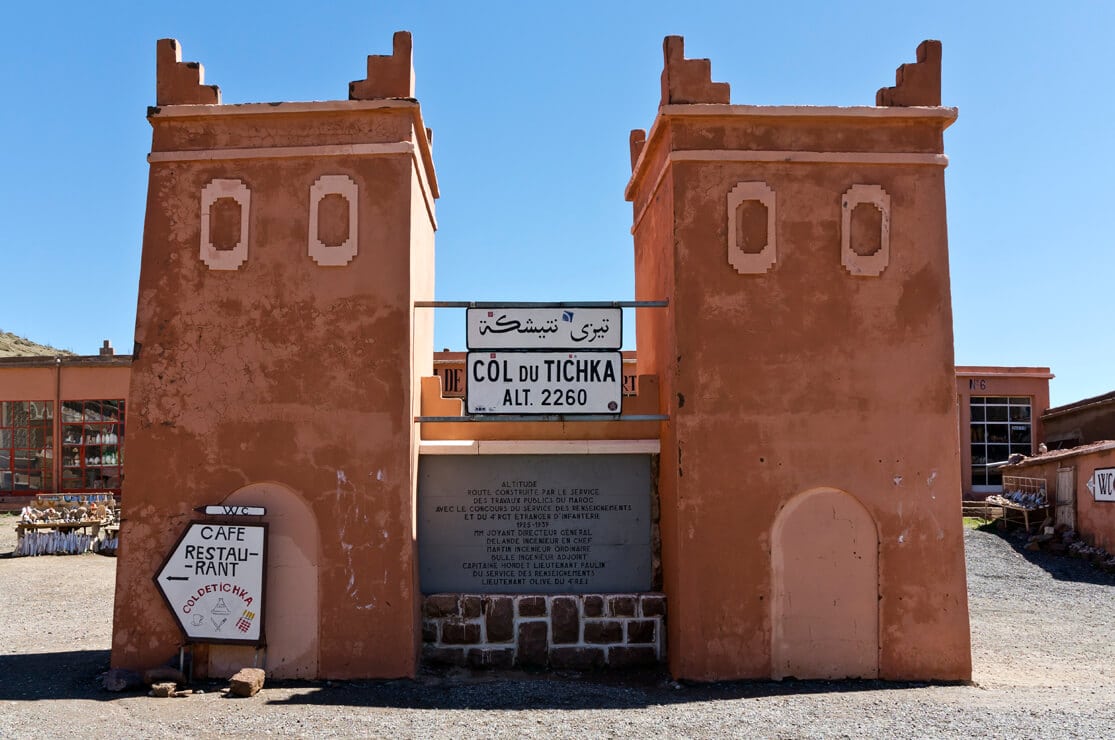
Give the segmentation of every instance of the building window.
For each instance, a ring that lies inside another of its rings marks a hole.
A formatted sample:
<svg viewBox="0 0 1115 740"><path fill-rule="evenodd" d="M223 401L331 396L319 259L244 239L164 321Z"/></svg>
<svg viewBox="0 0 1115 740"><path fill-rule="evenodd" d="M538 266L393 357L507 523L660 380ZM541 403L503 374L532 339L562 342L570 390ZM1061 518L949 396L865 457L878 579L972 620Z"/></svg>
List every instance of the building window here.
<svg viewBox="0 0 1115 740"><path fill-rule="evenodd" d="M12 492L25 492L29 493L53 490L53 401L1 401L0 406L0 495Z"/></svg>
<svg viewBox="0 0 1115 740"><path fill-rule="evenodd" d="M1027 397L974 397L970 398L971 431L970 436L973 490L997 490L1002 488L1002 476L1000 470L987 467L993 464L1007 461L1011 454L1018 453L1032 455L1031 399Z"/></svg>
<svg viewBox="0 0 1115 740"><path fill-rule="evenodd" d="M61 491L107 490L119 492L121 487L125 417L125 402L121 400L90 400L86 401L64 401L61 406L62 470Z"/></svg>

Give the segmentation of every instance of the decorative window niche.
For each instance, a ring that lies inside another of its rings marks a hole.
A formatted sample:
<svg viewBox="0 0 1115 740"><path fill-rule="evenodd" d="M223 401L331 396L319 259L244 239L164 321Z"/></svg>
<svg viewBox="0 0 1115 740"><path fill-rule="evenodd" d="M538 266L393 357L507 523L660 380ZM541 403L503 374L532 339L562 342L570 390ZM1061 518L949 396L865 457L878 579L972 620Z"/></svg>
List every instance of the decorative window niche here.
<svg viewBox="0 0 1115 740"><path fill-rule="evenodd" d="M308 250L309 255L319 266L338 267L347 265L358 254L358 185L346 175L323 175L310 187Z"/></svg>
<svg viewBox="0 0 1115 740"><path fill-rule="evenodd" d="M841 263L852 276L876 277L881 275L889 263L890 197L881 186L856 184L844 193L842 200Z"/></svg>
<svg viewBox="0 0 1115 740"><path fill-rule="evenodd" d="M236 270L248 259L248 235L250 207L250 189L238 179L213 179L201 191L201 232L200 259L212 270Z"/></svg>
<svg viewBox="0 0 1115 740"><path fill-rule="evenodd" d="M728 237L728 262L739 274L765 274L776 263L776 199L774 191L763 181L739 182L727 195Z"/></svg>

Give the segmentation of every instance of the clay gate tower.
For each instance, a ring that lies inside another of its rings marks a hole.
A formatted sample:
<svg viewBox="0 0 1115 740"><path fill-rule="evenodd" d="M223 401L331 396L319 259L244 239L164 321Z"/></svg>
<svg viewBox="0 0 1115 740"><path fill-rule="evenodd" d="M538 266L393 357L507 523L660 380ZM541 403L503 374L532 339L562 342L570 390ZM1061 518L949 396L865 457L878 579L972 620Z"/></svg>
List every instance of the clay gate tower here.
<svg viewBox="0 0 1115 740"><path fill-rule="evenodd" d="M164 663L182 645L182 634L151 579L181 533L209 503L266 507L265 668L272 677L351 678L413 676L420 654L506 665L618 665L639 655L656 662L666 652L675 677L701 680L797 676L967 680L970 672L944 189L943 132L958 113L940 105L940 44L926 41L872 107L732 106L727 84L711 82L709 60L685 60L680 37L666 38L661 106L651 129L631 136L636 298L669 306L638 315L638 394L625 398L618 418L472 424L432 376L432 314L414 307L433 298L436 177L414 87L409 34L399 33L391 55L368 57L368 78L351 84L348 101L224 106L197 64L182 63L176 41L159 41L157 106L149 111L153 139L129 410L128 449L113 642L113 665L141 669ZM194 674L222 675L258 659L252 648L220 641L193 644ZM567 489L584 498L585 512L565 510ZM525 534L498 523L522 515ZM224 606L206 613L221 630ZM491 485L465 483L462 469ZM420 570L415 538L427 547Z"/></svg>
<svg viewBox="0 0 1115 740"><path fill-rule="evenodd" d="M116 597L113 664L140 669L161 663L178 650L179 631L151 582L154 569L199 506L216 503L265 505L270 531L266 596L267 671L275 677L412 676L419 641L414 546L413 495L416 467L417 377L432 374L432 319L412 311L413 301L433 298L434 200L438 194L428 135L415 99L410 34L397 33L392 55L368 57L368 78L350 84L349 101L221 106L217 87L203 85L201 65L183 62L175 40L159 41L157 106L148 112L153 135L129 413L125 508ZM195 646L195 673L220 673L253 662L252 647Z"/></svg>
<svg viewBox="0 0 1115 740"><path fill-rule="evenodd" d="M728 84L711 82L709 61L685 59L680 36L666 41L661 106L650 132L632 132L633 172L626 197L633 202L637 299L669 298L670 309L641 316L638 327L639 372L659 375L666 421L661 436L662 557L669 608L669 661L673 675L697 679L798 676L963 679L971 675L961 520L958 511L959 472L944 187L943 130L956 119L956 109L940 107L940 43L923 42L916 63L900 67L897 86L880 90L874 107L766 107L729 104Z"/></svg>

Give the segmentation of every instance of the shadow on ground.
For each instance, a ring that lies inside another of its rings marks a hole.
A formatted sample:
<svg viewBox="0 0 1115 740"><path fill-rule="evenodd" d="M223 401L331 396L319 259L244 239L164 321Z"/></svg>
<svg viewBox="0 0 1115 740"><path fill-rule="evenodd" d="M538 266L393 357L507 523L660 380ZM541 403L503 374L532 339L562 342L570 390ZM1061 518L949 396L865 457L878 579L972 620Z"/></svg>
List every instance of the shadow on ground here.
<svg viewBox="0 0 1115 740"><path fill-rule="evenodd" d="M440 710L633 709L659 705L733 699L922 688L931 684L856 680L828 681L746 681L705 684L676 683L663 673L647 674L508 675L473 673L446 678L325 684L304 684L311 691L299 692L285 699L269 700L271 705L316 705Z"/></svg>
<svg viewBox="0 0 1115 740"><path fill-rule="evenodd" d="M34 701L64 698L75 699L106 700L121 696L104 691L96 678L109 668L110 650L80 650L76 651L10 655L0 655L0 700L19 701Z"/></svg>
<svg viewBox="0 0 1115 740"><path fill-rule="evenodd" d="M542 674L515 672L473 672L461 670L441 674L428 672L413 680L338 682L268 682L267 689L280 689L287 698L269 698L266 688L263 696L271 706L305 705L429 709L518 710L545 709L627 709L658 705L729 699L912 689L930 686L926 683L855 680L827 681L749 681L702 684L676 683L663 671ZM146 687L122 693L110 693L102 688L98 677L110 667L108 649L0 656L0 701L42 701L60 699L107 701L145 694ZM192 687L215 693L225 682L199 682Z"/></svg>
<svg viewBox="0 0 1115 740"><path fill-rule="evenodd" d="M1115 574L1105 572L1089 561L1072 557L1067 554L1060 554L1043 551L1026 550L1029 536L1022 528L1001 529L996 523L992 522L978 527L979 531L985 532L999 537L1026 560L1045 571L1056 580L1076 582L1107 586L1115 586Z"/></svg>

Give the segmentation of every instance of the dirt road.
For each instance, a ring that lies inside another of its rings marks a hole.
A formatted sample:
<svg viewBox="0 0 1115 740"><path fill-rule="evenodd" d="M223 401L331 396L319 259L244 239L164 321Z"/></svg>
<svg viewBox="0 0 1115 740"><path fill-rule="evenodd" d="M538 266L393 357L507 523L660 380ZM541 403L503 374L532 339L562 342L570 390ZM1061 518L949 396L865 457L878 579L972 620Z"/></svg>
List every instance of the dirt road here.
<svg viewBox="0 0 1115 740"><path fill-rule="evenodd" d="M0 559L0 621L5 629L0 661L0 737L242 737L246 736L601 737L648 735L691 737L1112 737L1115 730L1115 579L1073 559L1020 551L1021 542L974 529L966 532L975 686L933 686L868 682L743 682L693 686L676 684L664 675L603 676L498 674L425 674L412 681L270 685L252 699L226 698L220 684L202 685L205 692L178 699L154 699L141 694L109 694L100 688L95 677L108 667L115 560L97 555ZM0 517L0 554L13 550L12 518Z"/></svg>

